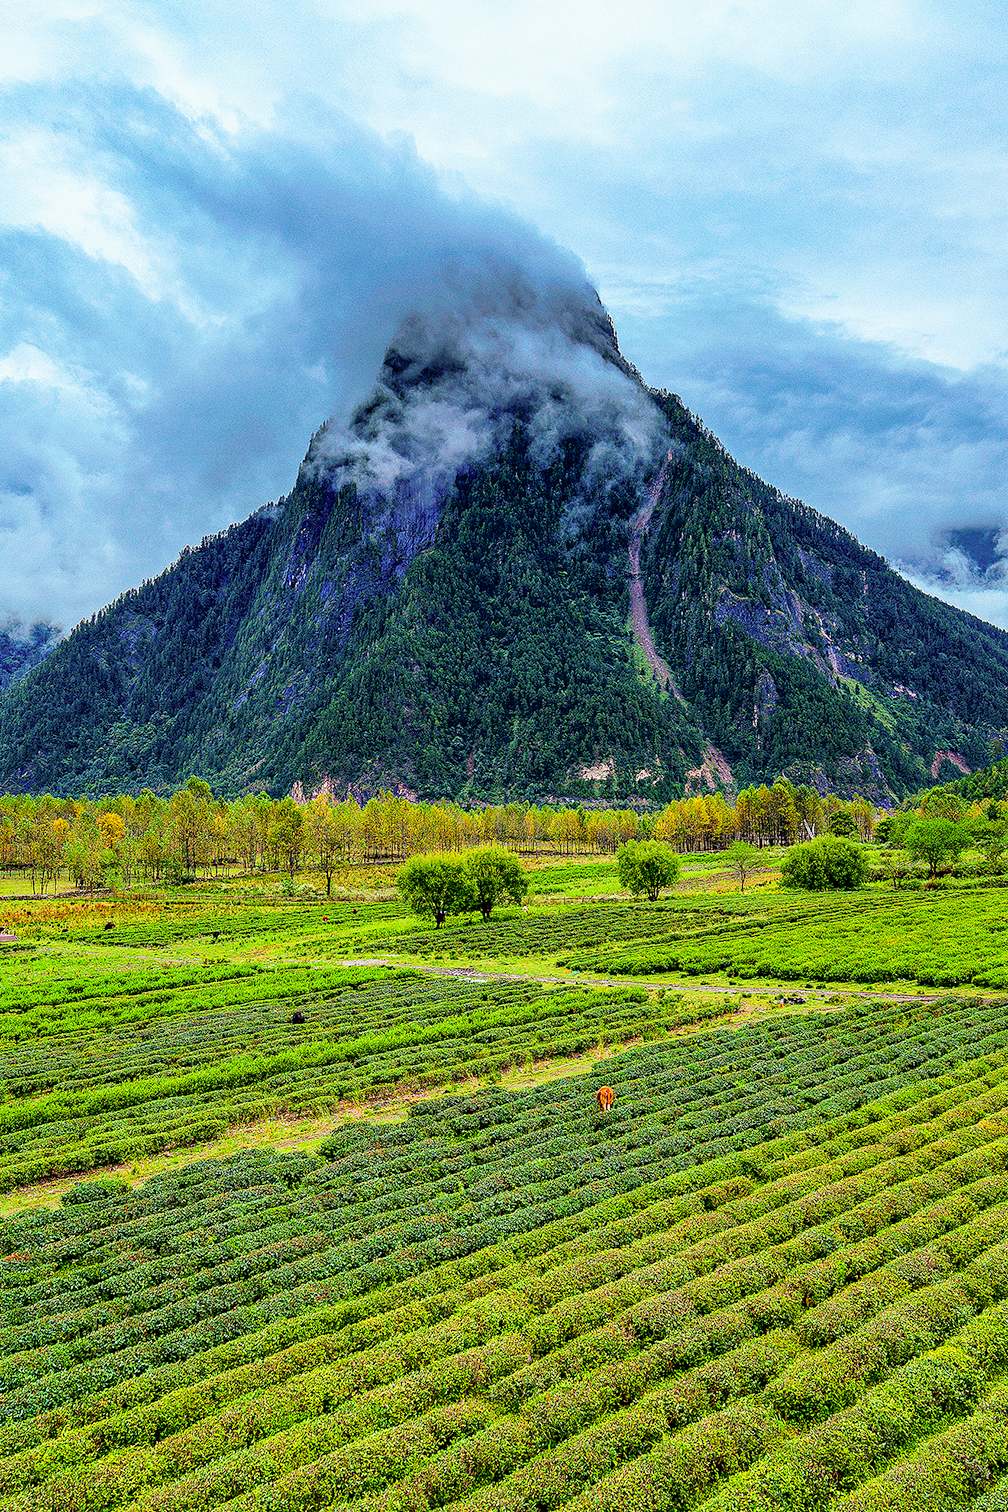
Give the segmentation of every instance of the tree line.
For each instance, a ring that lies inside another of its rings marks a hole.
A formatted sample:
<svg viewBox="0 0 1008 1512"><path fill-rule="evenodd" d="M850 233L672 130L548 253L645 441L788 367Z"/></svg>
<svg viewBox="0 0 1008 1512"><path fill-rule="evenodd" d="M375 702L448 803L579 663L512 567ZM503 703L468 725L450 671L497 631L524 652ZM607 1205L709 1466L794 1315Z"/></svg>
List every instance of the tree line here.
<svg viewBox="0 0 1008 1512"><path fill-rule="evenodd" d="M1005 804L994 799L969 801L950 785L928 790L919 797L918 802L880 820L876 833L883 846L883 873L897 887L909 877L912 862L926 862L928 878L935 878L941 870L956 866L964 852L977 851L982 853L982 871L995 876L1003 873L1008 842L1008 821Z"/></svg>
<svg viewBox="0 0 1008 1512"><path fill-rule="evenodd" d="M784 781L742 790L733 803L720 792L681 799L650 815L630 809L539 806L520 802L466 809L453 802L419 802L385 792L362 804L321 793L304 803L256 794L232 802L216 797L206 782L194 777L166 799L146 789L137 796L117 793L98 800L0 795L0 871L23 876L33 892L55 891L60 882L86 890L108 885L174 884L195 876L226 876L241 872L321 872L329 888L340 867L403 862L415 855L467 852L490 846L523 856L615 855L626 842L660 841L678 852L720 851L741 840L758 846L790 844L835 826L870 840L878 818L873 807L863 798L848 803Z"/></svg>

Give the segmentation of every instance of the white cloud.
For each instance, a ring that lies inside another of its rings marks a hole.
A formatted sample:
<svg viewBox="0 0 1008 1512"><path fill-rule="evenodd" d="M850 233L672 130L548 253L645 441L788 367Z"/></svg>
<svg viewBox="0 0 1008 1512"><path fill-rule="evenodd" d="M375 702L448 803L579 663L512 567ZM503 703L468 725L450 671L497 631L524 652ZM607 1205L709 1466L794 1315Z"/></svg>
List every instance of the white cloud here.
<svg viewBox="0 0 1008 1512"><path fill-rule="evenodd" d="M363 489L389 493L398 485L447 485L462 466L481 458L508 440L515 415L522 414L533 452L544 465L552 461L563 441L581 433L597 438L589 460L589 478L608 488L632 474L653 470L661 458L663 431L656 409L620 361L611 327L580 268L548 246L527 238L518 263L502 257L497 250L446 270L423 294L395 333L376 389L348 424L332 422L317 439L312 457L327 468L340 468Z"/></svg>

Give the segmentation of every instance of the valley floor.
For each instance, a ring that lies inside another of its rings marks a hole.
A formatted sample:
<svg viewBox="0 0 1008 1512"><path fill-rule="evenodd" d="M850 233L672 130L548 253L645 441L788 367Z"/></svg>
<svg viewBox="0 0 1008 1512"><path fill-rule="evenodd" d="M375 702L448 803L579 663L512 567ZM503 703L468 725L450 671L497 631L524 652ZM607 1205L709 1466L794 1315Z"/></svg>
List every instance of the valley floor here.
<svg viewBox="0 0 1008 1512"><path fill-rule="evenodd" d="M1008 892L991 885L809 896L778 889L772 863L742 895L715 856L688 862L678 891L651 905L619 895L614 863L576 860L535 870L526 907L434 928L404 913L382 868L292 890L269 876L212 881L171 892L5 903L17 941L0 947L0 1289L0 1509L297 1509L337 1504L364 1512L817 1508L1008 1508ZM595 1104L603 1081L616 1093L611 1115Z"/></svg>

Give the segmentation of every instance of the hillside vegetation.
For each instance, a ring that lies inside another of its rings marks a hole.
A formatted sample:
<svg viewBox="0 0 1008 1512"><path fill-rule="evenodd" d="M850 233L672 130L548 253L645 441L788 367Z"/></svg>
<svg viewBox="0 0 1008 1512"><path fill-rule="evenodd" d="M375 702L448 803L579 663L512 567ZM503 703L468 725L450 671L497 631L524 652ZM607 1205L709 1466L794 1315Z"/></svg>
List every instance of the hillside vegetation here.
<svg viewBox="0 0 1008 1512"><path fill-rule="evenodd" d="M944 795L953 799L957 798L968 804L981 802L998 803L1008 798L1008 758L1002 757L979 770L949 782L933 786L924 791L932 804L941 803Z"/></svg>
<svg viewBox="0 0 1008 1512"><path fill-rule="evenodd" d="M47 623L39 622L29 627L8 621L5 627L0 628L0 690L8 687L44 659L58 639L59 629Z"/></svg>

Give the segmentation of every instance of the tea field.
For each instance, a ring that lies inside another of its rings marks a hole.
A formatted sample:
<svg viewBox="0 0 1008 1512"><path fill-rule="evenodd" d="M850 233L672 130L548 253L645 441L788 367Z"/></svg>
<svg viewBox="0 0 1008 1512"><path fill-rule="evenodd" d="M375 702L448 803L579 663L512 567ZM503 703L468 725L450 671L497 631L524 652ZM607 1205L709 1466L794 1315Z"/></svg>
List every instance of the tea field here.
<svg viewBox="0 0 1008 1512"><path fill-rule="evenodd" d="M18 939L0 953L0 1352L0 1512L353 1509L357 1512L579 1512L1008 1509L1008 995L1008 892L995 886L806 897L765 885L741 896L718 873L651 906L621 900L598 864L538 878L529 906L434 930L405 914L385 886L330 899L258 885L5 906ZM273 1119L314 1133L293 1151L234 1146ZM610 1115L595 1106L601 1081L616 1093Z"/></svg>
<svg viewBox="0 0 1008 1512"><path fill-rule="evenodd" d="M967 1505L1008 1467L1008 1006L950 1001L939 1011L890 1005L841 1014L773 1019L625 1052L610 1064L617 1109L604 1119L578 1078L519 1093L494 1089L421 1103L396 1125L346 1124L316 1155L247 1155L164 1174L135 1189L108 1179L77 1187L61 1205L8 1220L4 1230L0 1503L4 1508L199 1507L603 1507L918 1506L922 1484L947 1488L947 1505Z"/></svg>
<svg viewBox="0 0 1008 1512"><path fill-rule="evenodd" d="M507 952L519 959L546 957L565 969L635 977L725 978L870 984L903 981L931 987L969 985L1008 990L1008 888L988 885L914 891L875 887L834 894L791 893L774 887L741 893L734 887L664 898L653 904L581 899L567 906L480 924L410 931L399 936L398 947L422 955L443 943L476 963Z"/></svg>

